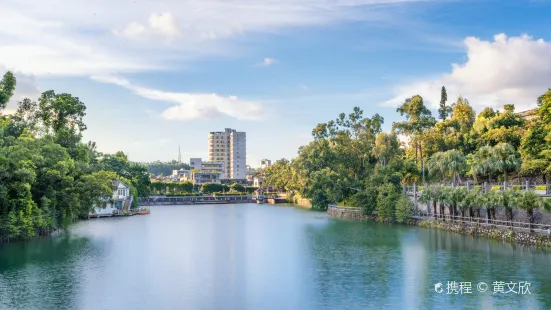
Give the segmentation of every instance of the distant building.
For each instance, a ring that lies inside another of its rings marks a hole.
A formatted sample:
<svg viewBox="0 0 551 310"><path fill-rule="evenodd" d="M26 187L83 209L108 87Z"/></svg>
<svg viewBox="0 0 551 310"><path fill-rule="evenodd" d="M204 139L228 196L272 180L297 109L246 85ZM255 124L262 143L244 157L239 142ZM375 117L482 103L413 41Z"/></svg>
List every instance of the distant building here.
<svg viewBox="0 0 551 310"><path fill-rule="evenodd" d="M227 128L222 132L210 132L208 137L209 147L209 161L224 162L225 170L224 177L231 179L246 179L246 132L237 132L235 129Z"/></svg>
<svg viewBox="0 0 551 310"><path fill-rule="evenodd" d="M117 180L112 183L113 189L113 196L104 198L105 207L101 206L97 206L94 210L89 216L110 216L117 213L121 213L130 209L133 199L131 195L129 185Z"/></svg>
<svg viewBox="0 0 551 310"><path fill-rule="evenodd" d="M270 167L272 163L271 160L267 159L262 159L260 164L260 168L263 169Z"/></svg>
<svg viewBox="0 0 551 310"><path fill-rule="evenodd" d="M254 177L253 180L253 186L256 187L260 187L258 188L262 187L264 180L264 178L260 177Z"/></svg>
<svg viewBox="0 0 551 310"><path fill-rule="evenodd" d="M182 169L178 169L180 170L174 170L172 171L171 180L173 182L181 182L190 180L190 170Z"/></svg>
<svg viewBox="0 0 551 310"><path fill-rule="evenodd" d="M220 184L221 182L221 178L220 180L221 173L217 172L207 172L195 171L191 173L191 180L194 185L202 185L208 183L213 183Z"/></svg>

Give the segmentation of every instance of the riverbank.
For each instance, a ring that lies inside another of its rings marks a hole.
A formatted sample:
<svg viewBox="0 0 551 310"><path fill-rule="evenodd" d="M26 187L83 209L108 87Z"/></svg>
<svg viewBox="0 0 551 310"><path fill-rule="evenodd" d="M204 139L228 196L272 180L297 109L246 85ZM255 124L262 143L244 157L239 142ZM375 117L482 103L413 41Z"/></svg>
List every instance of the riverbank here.
<svg viewBox="0 0 551 310"><path fill-rule="evenodd" d="M547 235L535 233L516 231L509 229L505 229L477 224L468 224L430 219L413 218L402 225L410 225L443 230L468 235L506 241L513 243L534 245L546 247L551 247L551 235ZM336 207L330 206L327 211L328 215L334 217L350 220L371 221L377 221L377 215L364 215L362 208L352 208Z"/></svg>

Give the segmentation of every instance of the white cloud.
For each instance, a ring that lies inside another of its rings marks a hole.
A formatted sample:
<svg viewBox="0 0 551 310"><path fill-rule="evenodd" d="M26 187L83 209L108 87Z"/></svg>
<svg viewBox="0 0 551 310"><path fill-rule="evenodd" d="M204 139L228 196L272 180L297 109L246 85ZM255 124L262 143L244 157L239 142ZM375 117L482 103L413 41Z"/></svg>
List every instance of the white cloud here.
<svg viewBox="0 0 551 310"><path fill-rule="evenodd" d="M259 64L262 66L270 66L276 62L276 60L272 58L268 57L264 58L262 62Z"/></svg>
<svg viewBox="0 0 551 310"><path fill-rule="evenodd" d="M122 78L107 76L94 76L92 79L100 82L114 84L130 90L140 96L149 99L177 104L162 111L162 117L168 120L181 120L208 119L220 117L232 117L241 120L253 120L260 119L263 112L263 108L261 104L257 102L238 99L236 96L221 96L214 94L192 93L168 92L134 85L127 80Z"/></svg>
<svg viewBox="0 0 551 310"><path fill-rule="evenodd" d="M167 12L162 14L152 13L149 17L147 26L146 26L134 21L127 24L125 28L121 31L114 30L114 34L131 39L146 39L150 36L156 36L158 35L170 39L180 35L180 29L174 16L171 13Z"/></svg>
<svg viewBox="0 0 551 310"><path fill-rule="evenodd" d="M384 103L387 105L396 106L400 104L408 97L419 94L434 108L439 104L441 87L445 86L448 92L448 103L452 102L460 95L465 96L478 111L487 106L499 108L506 104L515 104L518 111L535 107L537 97L544 93L551 85L551 44L541 39L536 40L529 36L508 37L504 34L494 35L493 41L487 41L472 37L465 38L464 43L467 53L467 61L463 64L452 64L451 72L435 78L429 78L411 83L396 89L397 96Z"/></svg>
<svg viewBox="0 0 551 310"><path fill-rule="evenodd" d="M166 0L161 3L156 1L112 0L89 1L85 0L3 0L0 12L0 64L8 68L37 76L52 75L62 76L73 75L83 76L128 73L164 69L175 69L174 63L207 55L228 53L231 49L228 40L234 36L255 33L271 33L284 28L318 25L353 19L380 20L386 10L384 4L421 1L420 0L266 0L261 3L255 0L219 0L197 1ZM359 7L372 5L372 10L358 10ZM143 40L129 40L128 38L143 38ZM153 14L160 11L165 13Z"/></svg>

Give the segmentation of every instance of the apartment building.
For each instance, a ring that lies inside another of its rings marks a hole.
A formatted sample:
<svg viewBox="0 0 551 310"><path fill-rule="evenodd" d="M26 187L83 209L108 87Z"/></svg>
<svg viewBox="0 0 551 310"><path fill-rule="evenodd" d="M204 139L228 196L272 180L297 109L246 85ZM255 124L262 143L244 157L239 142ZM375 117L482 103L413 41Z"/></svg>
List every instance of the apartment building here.
<svg viewBox="0 0 551 310"><path fill-rule="evenodd" d="M227 128L222 132L210 132L208 137L209 147L209 161L222 162L224 163L225 171L225 178L232 179L246 179L246 132L237 132L235 129Z"/></svg>

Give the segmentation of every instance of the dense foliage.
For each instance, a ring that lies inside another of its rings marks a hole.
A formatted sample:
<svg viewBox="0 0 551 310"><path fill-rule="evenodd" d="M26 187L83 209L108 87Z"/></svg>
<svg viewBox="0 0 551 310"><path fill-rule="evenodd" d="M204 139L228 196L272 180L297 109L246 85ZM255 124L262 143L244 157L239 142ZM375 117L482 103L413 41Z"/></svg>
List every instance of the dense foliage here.
<svg viewBox="0 0 551 310"><path fill-rule="evenodd" d="M514 112L514 105L505 105L501 112L487 107L477 115L466 98L460 97L451 105L447 105L447 93L443 86L437 120L425 105L422 97L417 95L407 99L396 110L405 120L394 123L390 132L382 132L383 119L378 113L370 118L364 116L361 108L354 108L353 112L347 115L343 113L335 120L318 124L312 133L314 140L308 144L299 148L297 157L290 161L283 158L265 170L266 185L311 199L313 207L322 209L332 202L348 206L363 207L368 215L376 210L382 220L402 221L411 209L401 196L404 185L443 184L451 188L433 186L424 190L425 201L432 201L432 196L450 206L455 213L474 207L474 194L464 189L455 191L455 187L469 180L478 184L485 182L500 184L497 189L511 189L510 179L514 176L542 176L545 180L551 173L551 89L537 100L539 108L533 112L535 117L526 119L522 114ZM489 200L486 205L504 207L510 215L512 208L522 208L515 195L506 191L499 200ZM433 204L434 209L443 204Z"/></svg>
<svg viewBox="0 0 551 310"><path fill-rule="evenodd" d="M120 180L129 185L136 204L138 196L147 196L149 192L149 180L146 169L143 165L131 164L122 152L112 155L98 153L94 142L82 143L82 132L87 129L83 121L86 108L79 98L68 94L57 94L51 90L44 92L36 102L27 98L18 103L18 110L12 115L0 115L0 240L28 239L36 236L45 235L56 229L61 228L78 219L86 217L93 208L102 205L106 198L113 195L112 181ZM8 71L0 82L0 113L13 94L16 84L15 77Z"/></svg>
<svg viewBox="0 0 551 310"><path fill-rule="evenodd" d="M145 163L144 164L147 168L149 173L156 175L160 175L167 176L172 175L172 171L182 169L187 170L191 169L190 168L189 164L179 162L175 160L169 162L165 162L157 161Z"/></svg>

